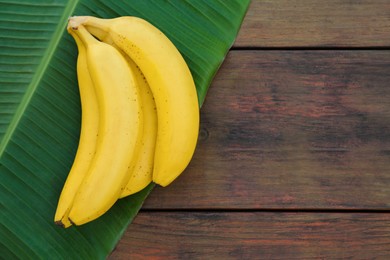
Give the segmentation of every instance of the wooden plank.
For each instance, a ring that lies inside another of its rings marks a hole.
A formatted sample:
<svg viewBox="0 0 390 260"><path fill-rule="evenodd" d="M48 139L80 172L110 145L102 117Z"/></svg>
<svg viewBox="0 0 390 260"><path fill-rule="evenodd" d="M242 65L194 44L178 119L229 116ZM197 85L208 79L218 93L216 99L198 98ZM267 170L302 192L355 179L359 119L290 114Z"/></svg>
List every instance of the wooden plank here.
<svg viewBox="0 0 390 260"><path fill-rule="evenodd" d="M166 188L157 187L146 200L144 209L177 208L262 209L390 209L390 73L390 52L384 51L231 51L215 79L202 108L200 141L190 166L176 181Z"/></svg>
<svg viewBox="0 0 390 260"><path fill-rule="evenodd" d="M109 259L254 259L390 259L390 214L348 213L306 213L236 212L232 213L214 212L141 212L130 226Z"/></svg>
<svg viewBox="0 0 390 260"><path fill-rule="evenodd" d="M390 2L387 0L378 0L374 1L366 0L355 1L339 0L329 0L325 2L320 2L316 0L252 0L251 4L242 26L234 47L364 47L368 46L375 47L390 47Z"/></svg>

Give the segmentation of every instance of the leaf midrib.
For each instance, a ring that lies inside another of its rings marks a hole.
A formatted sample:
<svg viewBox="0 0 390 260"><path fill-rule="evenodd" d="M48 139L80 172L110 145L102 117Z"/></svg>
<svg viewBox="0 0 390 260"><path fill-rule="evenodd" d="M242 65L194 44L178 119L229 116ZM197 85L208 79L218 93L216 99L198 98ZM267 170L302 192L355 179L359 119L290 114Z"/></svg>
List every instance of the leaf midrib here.
<svg viewBox="0 0 390 260"><path fill-rule="evenodd" d="M32 97L40 83L45 72L53 57L61 38L67 24L68 19L74 11L79 1L80 0L70 0L67 4L61 17L50 41L47 49L44 54L40 63L37 68L35 73L29 85L26 90L22 99L1 141L0 146L0 158L2 158L3 154L17 127L27 107L30 102Z"/></svg>

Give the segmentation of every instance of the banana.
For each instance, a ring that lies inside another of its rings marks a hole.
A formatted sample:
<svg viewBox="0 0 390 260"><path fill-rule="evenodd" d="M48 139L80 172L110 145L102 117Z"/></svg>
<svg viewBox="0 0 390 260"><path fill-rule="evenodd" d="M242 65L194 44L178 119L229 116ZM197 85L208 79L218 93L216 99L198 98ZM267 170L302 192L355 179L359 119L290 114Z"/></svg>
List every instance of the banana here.
<svg viewBox="0 0 390 260"><path fill-rule="evenodd" d="M159 30L151 24L140 18L127 16L111 19L101 19L89 16L73 17L75 24L83 24L89 32L102 41L116 45L132 59L140 68L150 86L155 100L157 111L157 136L154 160L153 181L162 186L167 186L181 174L188 165L193 155L197 142L199 127L199 105L195 85L190 71L185 61L173 43Z"/></svg>
<svg viewBox="0 0 390 260"><path fill-rule="evenodd" d="M130 67L133 69L136 81L139 87L139 91L144 118L143 131L141 143L141 147L133 172L129 172L130 178L120 197L121 198L131 195L141 190L152 182L152 178L154 155L157 130L157 119L156 108L153 96L149 86L143 74L134 62L127 55L123 53L123 55L126 59Z"/></svg>
<svg viewBox="0 0 390 260"><path fill-rule="evenodd" d="M113 47L96 39L81 25L70 18L68 27L80 38L86 48L87 62L89 71L96 91L99 110L99 118L98 135L96 143L96 151L90 166L77 190L68 216L71 223L78 225L84 224L97 218L106 212L118 199L129 180L128 170L135 165L136 156L139 151L143 125L143 114L141 108L139 92L135 80L134 73L120 52Z"/></svg>
<svg viewBox="0 0 390 260"><path fill-rule="evenodd" d="M73 164L71 168L61 193L56 211L54 220L57 224L68 228L71 224L68 218L69 211L72 204L74 195L81 183L85 174L89 167L95 152L98 129L99 115L97 99L93 83L88 70L85 46L76 34L72 30L68 30L76 42L78 50L77 67L77 73L82 112L80 134L78 147Z"/></svg>

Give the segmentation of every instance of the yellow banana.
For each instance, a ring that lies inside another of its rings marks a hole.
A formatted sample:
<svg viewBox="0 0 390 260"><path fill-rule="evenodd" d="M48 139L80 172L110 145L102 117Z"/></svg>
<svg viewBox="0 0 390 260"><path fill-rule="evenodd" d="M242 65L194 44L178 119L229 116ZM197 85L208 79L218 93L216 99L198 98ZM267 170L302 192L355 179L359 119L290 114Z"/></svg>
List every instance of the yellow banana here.
<svg viewBox="0 0 390 260"><path fill-rule="evenodd" d="M86 48L88 68L96 91L99 108L99 119L98 136L96 146L96 151L89 168L74 198L73 204L69 213L69 220L76 225L80 225L95 219L105 213L117 200L128 182L129 177L128 172L129 168L133 167L140 144L143 120L139 94L133 72L123 56L114 47L97 40L83 27L70 18L69 26L80 39Z"/></svg>
<svg viewBox="0 0 390 260"><path fill-rule="evenodd" d="M149 86L143 74L137 66L127 55L123 53L130 67L133 69L136 81L139 87L139 91L144 119L142 140L141 141L141 146L136 163L135 163L133 172L129 172L130 178L120 197L122 198L140 191L152 182L152 178L154 155L157 130L157 117L156 108L153 96Z"/></svg>
<svg viewBox="0 0 390 260"><path fill-rule="evenodd" d="M153 181L162 186L167 186L186 168L192 157L196 146L199 128L199 107L195 85L190 71L185 61L173 43L159 30L145 20L135 17L122 17L111 19L101 19L89 16L73 17L75 23L84 25L90 33L105 42L116 45L128 55L138 65L145 76L154 96L157 110L158 125L153 174Z"/></svg>
<svg viewBox="0 0 390 260"><path fill-rule="evenodd" d="M71 168L61 193L56 211L54 220L57 224L68 228L71 224L68 218L68 214L72 204L74 196L84 177L90 165L93 156L95 152L98 129L99 115L97 99L93 83L89 73L87 64L86 51L83 43L73 31L74 30L68 30L76 42L78 50L77 67L77 73L81 105L82 112L80 134L78 147L73 164Z"/></svg>

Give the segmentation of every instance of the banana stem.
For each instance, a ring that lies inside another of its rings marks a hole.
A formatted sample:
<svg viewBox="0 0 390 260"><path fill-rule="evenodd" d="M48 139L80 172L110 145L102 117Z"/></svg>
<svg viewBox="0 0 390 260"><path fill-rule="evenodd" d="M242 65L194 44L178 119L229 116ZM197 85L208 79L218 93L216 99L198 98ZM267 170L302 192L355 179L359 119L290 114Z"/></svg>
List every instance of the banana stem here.
<svg viewBox="0 0 390 260"><path fill-rule="evenodd" d="M69 33L72 31L79 35L81 39L84 37L93 37L92 34L100 40L103 40L108 34L109 27L105 24L104 20L89 16L74 16L69 18L67 29ZM87 41L83 40L83 41L85 45ZM88 24L88 30L87 32L86 28ZM77 31L81 31L78 34Z"/></svg>
<svg viewBox="0 0 390 260"><path fill-rule="evenodd" d="M70 29L77 30L78 27L85 22L85 20L89 17L87 16L74 16L69 18L68 23L67 30L69 31Z"/></svg>
<svg viewBox="0 0 390 260"><path fill-rule="evenodd" d="M86 27L86 28L89 32L100 40L110 44L114 43L110 39L109 33L110 29L110 23L109 23L111 19L102 19L90 16L85 16L85 18L79 19L81 24Z"/></svg>
<svg viewBox="0 0 390 260"><path fill-rule="evenodd" d="M96 40L87 30L82 24L81 24L76 27L71 27L71 29L78 37L87 48L94 40Z"/></svg>

